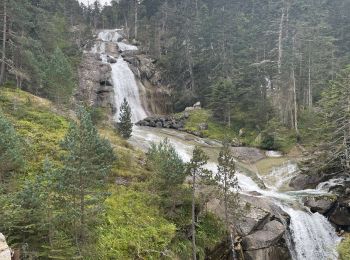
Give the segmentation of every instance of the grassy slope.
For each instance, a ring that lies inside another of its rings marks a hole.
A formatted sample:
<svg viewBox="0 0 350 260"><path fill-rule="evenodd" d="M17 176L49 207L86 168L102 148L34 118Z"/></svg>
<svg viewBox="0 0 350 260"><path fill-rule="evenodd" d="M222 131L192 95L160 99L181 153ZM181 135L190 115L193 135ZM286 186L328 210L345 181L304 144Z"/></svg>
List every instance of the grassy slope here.
<svg viewBox="0 0 350 260"><path fill-rule="evenodd" d="M275 136L275 148L270 149L279 150L286 154L296 149L295 148L297 143L303 146L307 150L313 150L321 142L325 139L324 134L319 127L322 123L320 115L313 111L305 110L300 112L299 125L299 137L297 138L295 131L284 126L275 119L270 120L264 128L260 130L242 129L244 133L240 138L239 133L240 129L236 126L235 121L232 121L232 127L230 128L215 121L210 110L205 109L191 111L189 114L189 118L186 120L185 129L191 131L199 131L199 124L204 123L208 123L208 130L201 131L204 137L219 140L223 140L224 138L228 138L232 140L239 141L245 145L256 147L263 147L267 144L263 144L262 135L271 134ZM180 113L176 115L183 115Z"/></svg>
<svg viewBox="0 0 350 260"><path fill-rule="evenodd" d="M206 109L202 109L200 110L195 110L190 112L189 117L186 121L185 126L185 130L194 131L199 131L198 124L204 123L208 123L208 130L201 131L204 137L207 137L211 139L220 140L227 138L241 142L244 145L258 147L262 146L259 140L259 132L246 129L242 129L244 134L239 138L239 129L235 129L235 122L232 122L233 126L230 128L224 125L217 122L213 119L211 111ZM279 125L277 126L273 126L274 131L276 131L276 140L278 143L279 150L280 150L286 153L290 151L296 144L296 140L295 136L292 131Z"/></svg>
<svg viewBox="0 0 350 260"><path fill-rule="evenodd" d="M197 110L191 111L188 120L186 120L185 129L191 131L199 131L198 126L199 124L203 123L207 123L208 125L208 130L203 130L202 132L204 136L212 139L221 140L225 138L232 138L230 139L236 138L236 135L233 130L226 127L212 120L212 115L210 111L209 110L201 109L202 110Z"/></svg>
<svg viewBox="0 0 350 260"><path fill-rule="evenodd" d="M49 101L19 90L7 89L1 88L0 97L0 111L8 118L24 141L25 145L25 153L26 165L15 185L14 189L20 188L20 180L24 180L41 172L44 158L48 157L55 162L59 164L59 158L62 151L59 145L60 140L64 137L68 128L70 119L66 116L58 114L53 104ZM104 127L99 129L101 135L108 139L111 143L118 157L118 161L113 169L110 179L109 189L112 194L110 199L108 199L108 208L114 205L118 205L118 211L128 210L129 214L138 214L137 208L135 213L123 196L116 197L115 194L130 193L139 198L150 196L142 191L138 191L133 188L127 190L118 188L114 185L114 181L117 176L122 177L128 181L136 181L144 179L149 173L144 168L141 162L144 162L144 154L135 150L124 140L115 134L113 130L107 127ZM163 227L170 225L161 215L154 215L153 213L149 216L154 221L149 223L149 228L151 227L157 230L158 226L153 223L156 222L163 223ZM157 204L139 200L137 206L157 210ZM128 234L124 234L123 238L126 244L131 241ZM142 232L142 227L139 228L138 232ZM142 216L147 218L147 212ZM129 230L136 230L137 232L137 227ZM109 212L114 212L112 208ZM127 225L124 229L128 230ZM168 231L171 235L172 230ZM169 235L167 232L163 235ZM158 228L162 228L161 224Z"/></svg>
<svg viewBox="0 0 350 260"><path fill-rule="evenodd" d="M115 245L114 250L119 250L124 258L133 258L135 250L135 234L141 234L142 246L151 250L160 250L162 246L171 241L171 236L175 239L170 247L176 252L190 253L190 248L184 251L183 244L190 244L186 237L179 239L175 234L175 228L174 224L165 219L159 209L159 200L147 191L145 182L151 173L145 167L145 155L132 147L129 143L121 138L109 126L99 126L99 133L110 141L117 155L118 159L112 171L107 186L112 195L106 200L107 213L105 223L99 230L100 241L112 235L117 240L110 242L109 246ZM24 141L25 145L25 151L26 167L18 176L13 186L13 190L19 189L22 181L38 174L42 171L43 160L47 157L58 164L62 151L59 144L68 130L71 111L62 112L49 101L23 91L0 87L0 111L8 118ZM220 241L222 233L207 232L208 227L216 226L218 222L214 219L199 226L205 240L212 236L212 242L205 241L206 245L214 246L216 242ZM121 178L130 184L127 188L114 185L116 177ZM114 226L123 225L122 232L115 236ZM100 254L98 250L103 250L106 255L112 252L105 252L105 247L96 244L96 253ZM138 221L138 218L142 218L143 222L140 226L126 219ZM136 207L130 207L129 198L136 199L133 203ZM147 257L155 257L153 252ZM147 210L140 212L143 208Z"/></svg>
<svg viewBox="0 0 350 260"><path fill-rule="evenodd" d="M10 89L2 89L0 95L0 109L14 126L20 136L24 139L26 147L26 153L27 167L31 172L41 168L43 159L47 156L51 159L58 160L62 149L59 147L59 143L65 135L69 125L69 111L65 113L56 109L54 105L48 100L35 96L23 91ZM114 148L119 158L118 163L113 170L113 174L132 178L141 176L147 174L140 163L144 158L142 153L133 149L126 141L114 133L112 129L108 127L99 127L100 134L109 140Z"/></svg>

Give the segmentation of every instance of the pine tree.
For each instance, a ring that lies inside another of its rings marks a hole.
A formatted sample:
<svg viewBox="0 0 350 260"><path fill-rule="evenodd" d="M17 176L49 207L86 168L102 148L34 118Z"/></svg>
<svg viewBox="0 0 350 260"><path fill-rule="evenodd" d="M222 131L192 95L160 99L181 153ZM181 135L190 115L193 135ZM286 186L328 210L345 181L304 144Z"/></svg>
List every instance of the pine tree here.
<svg viewBox="0 0 350 260"><path fill-rule="evenodd" d="M5 74L6 56L6 51L7 33L7 10L7 0L4 0L3 3L3 19L2 38L2 52L1 50L2 55L0 67L0 85L2 85L4 83L5 79Z"/></svg>
<svg viewBox="0 0 350 260"><path fill-rule="evenodd" d="M322 128L325 134L327 144L319 149L324 152L320 157L319 163L321 167L326 166L329 168L334 167L332 171L337 170L350 175L350 66L349 66L338 74L335 80L331 82L330 87L323 93L323 97L320 102L322 108L322 112L324 123ZM326 160L321 156L326 156Z"/></svg>
<svg viewBox="0 0 350 260"><path fill-rule="evenodd" d="M232 216L238 215L234 212L238 212L238 208L239 204L238 201L239 197L237 192L239 188L236 173L235 160L231 151L230 150L229 143L225 141L224 145L219 154L218 161L218 170L215 178L220 190L221 195L222 195L224 200L225 220L226 227L230 237L232 253L233 253L234 259L236 259L235 255L234 244L233 225L235 224L229 218L229 209L230 211L230 215Z"/></svg>
<svg viewBox="0 0 350 260"><path fill-rule="evenodd" d="M229 128L231 125L231 114L233 106L234 90L232 80L228 79L222 79L217 82L217 83L213 88L211 95L211 102L210 104L213 110L214 116L216 118L220 120L223 120L227 125Z"/></svg>
<svg viewBox="0 0 350 260"><path fill-rule="evenodd" d="M157 145L153 143L147 153L148 164L150 165L154 173L152 176L152 183L158 193L164 198L166 203L171 207L172 212L175 208L176 202L181 195L182 187L181 187L185 180L186 175L185 170L185 165L173 146L168 139L165 139Z"/></svg>
<svg viewBox="0 0 350 260"><path fill-rule="evenodd" d="M75 241L78 241L81 250L87 241L88 226L94 222L106 195L102 189L105 178L110 172L113 162L116 159L113 150L109 141L100 137L97 130L93 124L89 113L83 108L79 108L77 115L78 121L71 124L67 134L61 144L62 148L67 151L63 161L64 166L61 176L61 185L68 210L73 210L72 215L72 229L74 233Z"/></svg>
<svg viewBox="0 0 350 260"><path fill-rule="evenodd" d="M125 97L124 100L120 108L120 113L119 117L118 130L122 137L126 139L130 138L132 133L132 127L133 125L131 121L131 109Z"/></svg>
<svg viewBox="0 0 350 260"><path fill-rule="evenodd" d="M198 178L206 179L210 174L210 171L209 171L203 167L206 165L209 158L205 153L200 147L196 146L193 152L193 155L191 160L187 165L187 171L186 171L189 176L192 176L192 219L191 223L192 239L192 248L193 260L197 260L196 238L196 227L195 229L196 223L195 207L196 201L196 187L198 183Z"/></svg>
<svg viewBox="0 0 350 260"><path fill-rule="evenodd" d="M61 104L67 101L71 95L73 89L74 83L73 75L72 71L73 71L67 58L60 48L56 48L47 66L47 69L45 73L46 91L49 98L53 100L58 104Z"/></svg>
<svg viewBox="0 0 350 260"><path fill-rule="evenodd" d="M6 175L18 169L22 166L24 162L23 153L23 144L20 139L12 125L8 122L4 115L0 114L0 184L6 176Z"/></svg>

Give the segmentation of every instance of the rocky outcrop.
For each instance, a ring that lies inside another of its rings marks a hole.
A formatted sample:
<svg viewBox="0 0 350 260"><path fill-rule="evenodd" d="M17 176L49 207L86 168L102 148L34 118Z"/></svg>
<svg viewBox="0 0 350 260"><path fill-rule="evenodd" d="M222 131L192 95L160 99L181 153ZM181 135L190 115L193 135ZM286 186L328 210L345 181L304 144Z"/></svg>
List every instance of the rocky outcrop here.
<svg viewBox="0 0 350 260"><path fill-rule="evenodd" d="M181 117L177 118L173 116L152 116L144 119L136 123L136 125L143 126L151 127L164 128L168 128L172 129L181 130L184 128L185 121L185 117Z"/></svg>
<svg viewBox="0 0 350 260"><path fill-rule="evenodd" d="M128 63L130 68L138 79L138 83L140 86L140 97L146 110L154 114L167 113L170 109L171 105L170 100L170 93L169 88L163 86L160 74L155 65L155 61L144 54L135 46L130 46L123 33L120 29L118 32L118 40L108 41L108 37L105 36L100 39L95 39L94 45L91 51L84 52L79 70L79 86L76 91L75 96L76 101L85 103L85 104L105 109L111 120L117 109L115 102L115 94L113 88L111 74L111 65L117 62L121 55Z"/></svg>
<svg viewBox="0 0 350 260"><path fill-rule="evenodd" d="M197 101L199 102L197 102L191 107L187 107L185 108L185 112L189 112L195 110L199 110L203 107L201 107L201 102Z"/></svg>
<svg viewBox="0 0 350 260"><path fill-rule="evenodd" d="M266 158L266 156L264 152L260 149L252 147L232 147L232 152L235 158L245 162L252 163L256 162L262 159Z"/></svg>
<svg viewBox="0 0 350 260"><path fill-rule="evenodd" d="M309 175L305 174L301 174L299 175L298 175L292 179L291 180L289 184L290 186L291 187L297 190L310 189L314 189L320 183L329 179L330 178L322 174L311 174Z"/></svg>
<svg viewBox="0 0 350 260"><path fill-rule="evenodd" d="M337 196L331 195L325 195L321 196L309 196L303 199L304 205L308 207L313 213L317 212L321 214L327 214L332 208L336 202L337 198Z"/></svg>
<svg viewBox="0 0 350 260"><path fill-rule="evenodd" d="M276 220L272 220L265 225L264 226L261 230L258 230L249 235L245 236L242 241L243 247L246 251L250 251L254 250L267 248L271 246L272 245L274 245L281 239L285 232L285 228L283 224Z"/></svg>
<svg viewBox="0 0 350 260"><path fill-rule="evenodd" d="M285 260L292 259L290 254L288 250L283 243L281 246L277 245L266 248L255 250L246 251L245 254L245 260Z"/></svg>
<svg viewBox="0 0 350 260"><path fill-rule="evenodd" d="M0 234L0 260L11 260L11 250L7 244L6 241L5 237L1 232Z"/></svg>
<svg viewBox="0 0 350 260"><path fill-rule="evenodd" d="M335 205L329 214L329 218L331 222L337 225L342 229L345 230L350 231L350 197L348 194L347 196L341 197L336 201Z"/></svg>
<svg viewBox="0 0 350 260"><path fill-rule="evenodd" d="M79 86L76 91L75 97L77 101L90 105L106 109L107 110L107 114L112 115L116 112L116 107L114 97L114 93L111 76L111 68L108 63L104 63L99 60L99 55L91 53L84 53L81 64L79 68Z"/></svg>
<svg viewBox="0 0 350 260"><path fill-rule="evenodd" d="M285 260L292 259L286 243L285 235L288 229L290 218L284 211L266 198L255 197L246 195L240 195L240 205L242 215L235 224L236 231L242 242L241 243L245 259L254 260ZM208 209L213 212L221 218L224 218L224 211L222 201L215 199L208 203ZM221 255L218 249L213 251L213 255L211 259L230 259L230 252L227 250L221 250ZM229 247L229 245L226 241L226 246ZM235 219L238 217L230 216ZM218 247L223 247L223 244Z"/></svg>
<svg viewBox="0 0 350 260"><path fill-rule="evenodd" d="M172 106L170 98L171 94L170 87L165 85L163 81L161 76L161 72L157 69L156 65L156 61L145 54L141 52L122 52L123 59L128 62L131 69L137 78L138 78L145 88L146 92L147 104L145 104L148 111L150 111L154 114L161 114L166 113L170 111Z"/></svg>
<svg viewBox="0 0 350 260"><path fill-rule="evenodd" d="M310 197L305 197L303 201L305 206L309 207L312 212L317 212L324 215L334 224L340 229L350 231L350 191L348 187L350 186L350 180L345 176L336 176L338 177L322 174L317 174L311 175L301 174L291 179L290 186L298 190L310 188L314 188L321 183L324 189L332 194L330 195L317 195ZM333 179L329 178L333 177Z"/></svg>
<svg viewBox="0 0 350 260"><path fill-rule="evenodd" d="M150 127L164 128L173 129L186 132L187 133L203 138L205 136L204 135L203 131L208 130L208 124L206 123L199 123L197 127L197 130L186 129L185 126L186 121L189 117L189 112L185 112L180 115L176 116L154 116L148 117L136 123L136 125Z"/></svg>

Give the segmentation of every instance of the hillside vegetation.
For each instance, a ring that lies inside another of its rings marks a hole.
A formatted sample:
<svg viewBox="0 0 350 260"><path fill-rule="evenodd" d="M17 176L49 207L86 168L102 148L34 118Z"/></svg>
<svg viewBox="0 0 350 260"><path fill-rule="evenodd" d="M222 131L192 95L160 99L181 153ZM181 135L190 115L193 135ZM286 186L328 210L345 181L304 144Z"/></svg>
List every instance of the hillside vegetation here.
<svg viewBox="0 0 350 260"><path fill-rule="evenodd" d="M145 164L145 154L133 148L112 129L107 126L99 126L99 136L107 138L117 159L100 187L96 186L93 191L103 195L102 205L90 200L90 207L97 207L93 215L87 215L90 224L85 231L86 241L77 244L72 233L70 220L75 213L65 208L61 188L57 187L60 174L65 174L62 158L68 154L61 145L70 128L71 121L78 120L72 111L63 111L55 107L50 101L16 89L2 88L0 99L0 118L9 122L13 127L17 138L21 144L19 148L25 162L17 168L6 172L2 179L2 188L0 194L0 230L5 233L12 248L25 256L39 258L71 258L79 256L85 259L108 259L115 257L119 259L134 259L141 256L148 259L156 259L161 252L166 252L174 257L179 254L186 258L191 254L190 242L186 234L186 228L190 223L190 203L184 203L176 214L170 214L165 202L151 183L153 169ZM217 219L208 213L202 212L200 228L199 248L203 255L206 248L214 247L222 239L223 231ZM184 194L178 199L187 201L189 197L186 186L183 186ZM65 176L68 182L73 181L75 176Z"/></svg>

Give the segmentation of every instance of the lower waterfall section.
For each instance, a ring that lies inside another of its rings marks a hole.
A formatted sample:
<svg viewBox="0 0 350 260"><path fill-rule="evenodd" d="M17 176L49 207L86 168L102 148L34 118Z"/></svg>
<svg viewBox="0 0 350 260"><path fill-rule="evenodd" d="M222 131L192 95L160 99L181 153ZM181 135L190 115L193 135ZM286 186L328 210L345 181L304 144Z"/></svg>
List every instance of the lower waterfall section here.
<svg viewBox="0 0 350 260"><path fill-rule="evenodd" d="M336 234L334 228L326 218L318 213L314 213L314 214L300 210L298 210L288 207L281 207L291 216L290 231L293 245L293 256L295 260L300 260L305 259L309 260L332 259L337 259L337 253L335 249L335 246L340 239Z"/></svg>

